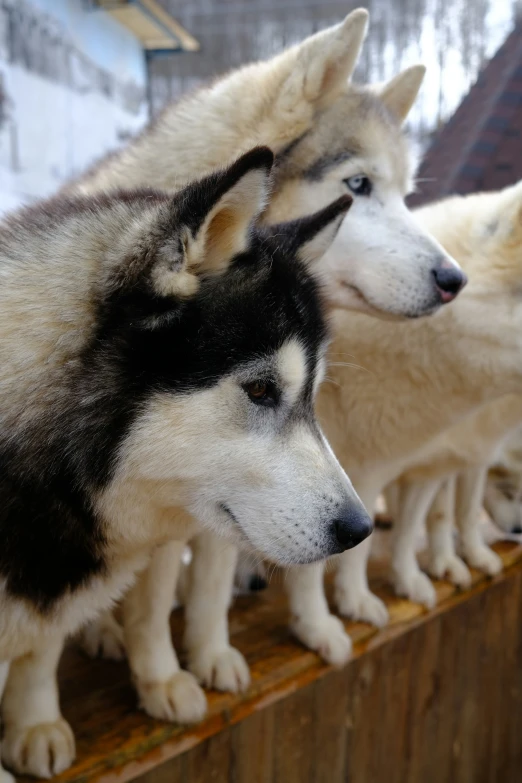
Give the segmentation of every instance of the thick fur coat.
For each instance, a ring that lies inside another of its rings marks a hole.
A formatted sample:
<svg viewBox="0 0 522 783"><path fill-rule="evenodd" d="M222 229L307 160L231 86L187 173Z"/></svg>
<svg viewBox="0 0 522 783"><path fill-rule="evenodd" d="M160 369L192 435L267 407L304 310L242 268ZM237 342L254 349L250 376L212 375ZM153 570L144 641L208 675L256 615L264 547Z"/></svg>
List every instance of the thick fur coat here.
<svg viewBox="0 0 522 783"><path fill-rule="evenodd" d="M13 661L3 706L5 726L4 758L22 771L56 772L70 759L72 735L60 717L55 690L33 689L27 658L38 658L54 668L63 638L121 595L157 545L172 539L184 540L195 521L283 563L313 560L352 545L370 533L371 522L314 421L313 398L321 377L327 332L317 283L307 269L326 250L352 200L346 195L315 215L269 229L252 227L268 198L272 152L259 147L225 170L187 187L173 197L157 191L125 191L80 198L61 197L21 210L0 224L0 348L1 478L0 487L0 660L3 671ZM59 735L47 752L41 742L26 744L36 721ZM175 506L185 506L193 517L178 518L169 511Z"/></svg>

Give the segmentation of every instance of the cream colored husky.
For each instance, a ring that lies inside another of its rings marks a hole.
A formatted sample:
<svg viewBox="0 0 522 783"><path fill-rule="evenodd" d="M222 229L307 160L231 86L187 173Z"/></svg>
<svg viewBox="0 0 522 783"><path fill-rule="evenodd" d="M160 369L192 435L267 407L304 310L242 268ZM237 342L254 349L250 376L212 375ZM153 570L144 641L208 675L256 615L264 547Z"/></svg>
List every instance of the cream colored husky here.
<svg viewBox="0 0 522 783"><path fill-rule="evenodd" d="M471 575L463 560L456 554L453 533L453 522L459 530L462 556L468 564L490 575L498 573L502 566L501 560L484 542L479 521L484 500L493 520L508 532L521 525L516 516L519 509L520 471L515 470L512 477L502 466L487 480L489 466L501 460L504 445L513 431L522 421L522 395L507 394L489 402L425 445L419 457L403 475L392 494L389 487L387 494L395 524L392 564L393 577L398 592L429 607L435 605L436 593L429 579L420 570L414 553L418 529L426 518L429 543L429 572L438 579L445 575L461 588L470 585ZM480 252L491 261L491 274L511 281L513 289L504 306L515 319L520 305L516 300L518 263L522 246L522 182L497 193L487 193L456 200L452 199L432 208L443 222L445 213L455 233L459 227L470 234L465 253L479 253L476 242L483 241L484 245ZM489 346L484 344L482 360L486 367L490 360ZM500 326L498 316L490 324L491 331L497 333ZM467 268L467 259L451 246L459 260ZM506 459L511 466L515 462L506 451ZM437 234L439 239L450 247L443 234ZM514 391L507 381L503 391Z"/></svg>
<svg viewBox="0 0 522 783"><path fill-rule="evenodd" d="M353 482L368 508L373 508L379 491L390 481L431 454L433 439L458 419L479 410L484 404L522 391L522 300L519 296L522 273L520 249L522 242L522 183L499 192L458 197L419 210L415 216L456 257L470 277L469 285L455 303L432 318L409 326L380 323L361 315L337 314L336 339L331 350L333 363L328 376L339 385L325 385L318 399L318 409L327 434L344 467L352 471ZM370 547L364 544L358 550L341 556L336 581L336 599L340 613L380 624L386 621L386 610L379 600L368 591L362 553ZM395 560L395 573L400 590L417 596L428 580L407 559ZM297 617L309 622L311 612L299 603L300 584L310 585L320 569L316 567L298 571L293 581ZM508 402L495 436L500 438L518 417L518 401ZM349 350L352 361L365 367L366 372L334 365ZM410 539L411 531L400 529L395 541L395 558L401 550L403 535ZM410 508L403 506L404 520L408 520ZM416 583L420 574L422 586Z"/></svg>

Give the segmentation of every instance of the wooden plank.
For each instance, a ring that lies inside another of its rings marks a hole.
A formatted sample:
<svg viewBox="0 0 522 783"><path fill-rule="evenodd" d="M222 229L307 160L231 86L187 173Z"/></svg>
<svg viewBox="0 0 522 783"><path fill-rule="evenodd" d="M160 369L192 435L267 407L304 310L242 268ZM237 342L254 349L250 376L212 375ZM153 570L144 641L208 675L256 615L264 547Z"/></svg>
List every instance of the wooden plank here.
<svg viewBox="0 0 522 783"><path fill-rule="evenodd" d="M383 729L382 721L374 718L379 715L380 701L381 670L383 662L383 654L381 649L377 649L371 655L367 655L358 661L353 682L351 696L351 708L350 712L353 728L349 735L346 752L347 762L347 779L352 783L365 780L372 781L376 779L377 749L380 733Z"/></svg>
<svg viewBox="0 0 522 783"><path fill-rule="evenodd" d="M522 720L522 677L520 673L522 660L519 656L518 645L509 643L512 631L520 621L519 617L522 598L521 589L522 579L520 575L507 584L498 585L487 595L486 600L490 605L489 614L493 616L493 621L488 624L487 639L490 653L488 662L481 661L481 670L479 674L483 683L483 691L487 700L486 709L497 717L491 728L488 758L484 758L484 767L487 771L487 780L504 780L506 775L503 769L509 769L512 762L512 752L510 724ZM513 706L508 712L505 707L507 701ZM516 748L520 748L520 733ZM485 744L485 737L480 738ZM520 767L522 779L522 765Z"/></svg>
<svg viewBox="0 0 522 783"><path fill-rule="evenodd" d="M268 708L254 713L237 725L233 734L232 744L233 768L233 783L273 783L273 757L274 747L277 741L274 726L274 709Z"/></svg>
<svg viewBox="0 0 522 783"><path fill-rule="evenodd" d="M518 614L516 622L513 627L517 629L517 635L512 646L513 651L514 671L517 676L513 677L510 683L509 695L514 704L514 710L505 710L510 713L507 718L507 731L509 738L509 748L508 753L500 762L499 780L507 780L509 768L522 769L522 743L520 739L520 722L519 717L522 713L522 584L522 576L519 572L517 576L518 588L518 595L513 595L513 604L518 607ZM511 641L509 636L507 642Z"/></svg>
<svg viewBox="0 0 522 783"><path fill-rule="evenodd" d="M315 714L313 756L314 761L312 779L314 783L341 783L345 778L346 755L348 740L347 735L352 729L352 717L349 710L349 702L353 688L351 672L351 666L342 670L333 672L316 683L314 691L314 710Z"/></svg>
<svg viewBox="0 0 522 783"><path fill-rule="evenodd" d="M163 764L151 770L140 777L140 783L185 783L187 780L187 755L183 754L174 758Z"/></svg>
<svg viewBox="0 0 522 783"><path fill-rule="evenodd" d="M474 573L474 588L461 594L445 582L436 585L443 602L429 614L417 605L393 597L378 568L372 585L388 604L392 620L389 627L378 632L365 624L346 624L355 644L353 662L343 671L349 691L346 702L330 707L332 728L345 710L345 734L327 739L329 717L318 703L334 704L335 687L328 684L336 675L314 655L293 641L287 627L287 608L280 584L275 583L263 594L238 600L231 612L231 640L246 656L252 668L252 686L245 695L209 693L209 716L197 727L183 728L151 719L136 709L136 699L125 664L88 660L74 648L66 652L60 670L63 711L76 733L78 755L74 766L56 778L57 783L121 783L143 775L179 755L194 753L213 736L225 733L232 748L216 765L242 782L248 772L237 760L241 743L231 728L261 711L276 713L280 700L288 700L280 715L295 708L289 703L310 685L307 709L317 714L314 726L303 725L295 736L307 739L315 749L328 741L329 752L318 761L318 749L308 779L327 780L329 760L336 776L343 767L351 783L360 767L368 772L365 783L380 769L379 753L393 753L395 768L412 781L450 780L445 776L472 767L473 753L465 747L461 752L462 762L439 760L439 776L430 761L429 746L458 753L460 740L473 732L485 738L476 754L485 757L494 752L507 752L506 770L521 753L512 715L502 719L494 733L484 705L488 688L500 681L494 667L500 662L511 675L502 675L502 684L517 683L509 697L515 704L521 681L513 672L514 661L522 655L520 600L510 603L508 596L522 570L522 547L503 541L495 547L509 569L492 582ZM281 725L271 728L267 717L265 746L259 756L261 781L272 763L283 770L285 759L275 757L269 736L273 729L276 745ZM383 737L383 719L398 732L400 749L395 752L389 736ZM172 624L175 643L181 648L182 616L175 611ZM493 630L474 655L473 636L487 634L486 616ZM507 620L501 625L493 610L499 600ZM503 638L510 641L517 655L499 651ZM489 709L499 711L500 695L489 701ZM414 715L426 731L412 727ZM253 740L245 727L246 747ZM468 623L473 623L473 635L465 630ZM473 657L477 668L471 671L469 662ZM461 712L464 691L468 700ZM454 679L462 678L460 692ZM492 772L496 767L488 756ZM217 754L218 741L211 753Z"/></svg>
<svg viewBox="0 0 522 783"><path fill-rule="evenodd" d="M464 783L470 779L471 770L476 768L475 762L480 748L471 748L467 737L475 737L480 729L479 712L484 693L483 684L480 679L481 655L486 653L484 636L489 633L489 628L484 628L484 621L487 616L484 611L487 593L477 596L475 612L466 612L461 606L457 613L462 616L462 631L458 640L448 638L450 633L454 632L454 624L443 618L442 638L443 642L442 655L445 665L442 674L448 697L445 708L441 706L440 713L440 721L445 730L444 741L441 745L450 777L456 783ZM449 651L447 656L444 651L445 647ZM479 783L480 778L475 778Z"/></svg>
<svg viewBox="0 0 522 783"><path fill-rule="evenodd" d="M408 694L411 681L410 673L413 667L411 637L409 633L395 639L393 654L391 656L386 648L382 648L380 702L378 715L389 716L389 720L380 726L378 721L378 739L377 752L379 756L378 765L382 767L382 759L386 759L389 772L388 777L389 783L401 783L404 779L405 760L408 734L410 728ZM394 730L389 730L391 724Z"/></svg>
<svg viewBox="0 0 522 783"><path fill-rule="evenodd" d="M312 684L294 693L292 697L278 702L274 708L274 723L277 728L277 736L275 740L273 778L273 783L312 783L312 777L315 749L313 740L314 734L313 722L321 718L315 714L314 691L314 685Z"/></svg>
<svg viewBox="0 0 522 783"><path fill-rule="evenodd" d="M439 661L441 638L441 618L434 618L430 623L426 624L424 632L413 633L411 639L411 653L409 678L406 697L409 717L404 754L404 781L414 783L431 781L434 771L428 755L423 755L419 750L428 738L433 737L438 719L440 676L440 666Z"/></svg>
<svg viewBox="0 0 522 783"><path fill-rule="evenodd" d="M208 741L197 746L193 752L187 755L185 775L185 780L191 783L222 783L230 779L231 759L231 733L229 728L211 737Z"/></svg>

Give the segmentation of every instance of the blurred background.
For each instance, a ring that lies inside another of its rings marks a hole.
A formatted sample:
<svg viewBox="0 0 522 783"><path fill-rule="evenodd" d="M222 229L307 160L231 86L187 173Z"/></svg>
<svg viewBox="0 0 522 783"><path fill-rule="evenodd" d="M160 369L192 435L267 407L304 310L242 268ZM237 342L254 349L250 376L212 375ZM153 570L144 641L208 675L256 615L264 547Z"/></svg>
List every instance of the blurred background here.
<svg viewBox="0 0 522 783"><path fill-rule="evenodd" d="M67 179L79 173L97 158L120 145L137 132L171 100L176 100L186 91L242 63L268 57L314 32L341 20L352 9L363 4L371 13L370 33L356 73L356 80L379 81L389 78L406 65L421 61L429 67L420 98L410 117L410 131L425 150L434 134L451 116L485 64L512 32L522 0L370 0L366 2L332 2L321 0L0 0L0 213L55 190Z"/></svg>

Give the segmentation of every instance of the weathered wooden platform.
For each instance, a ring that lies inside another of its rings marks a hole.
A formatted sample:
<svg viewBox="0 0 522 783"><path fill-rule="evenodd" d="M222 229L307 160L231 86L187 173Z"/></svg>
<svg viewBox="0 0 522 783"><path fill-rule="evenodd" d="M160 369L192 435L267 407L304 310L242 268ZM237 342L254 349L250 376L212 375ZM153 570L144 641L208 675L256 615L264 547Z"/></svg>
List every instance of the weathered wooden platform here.
<svg viewBox="0 0 522 783"><path fill-rule="evenodd" d="M151 719L138 711L126 664L89 660L74 649L67 651L61 666L63 712L77 734L76 764L56 780L62 783L109 783L139 779L145 783L341 783L432 783L509 783L522 781L522 546L502 541L494 546L507 565L503 575L488 581L476 574L473 589L461 594L445 582L437 585L439 605L429 614L413 603L395 598L378 575L372 585L390 607L392 623L380 633L363 624L346 624L355 644L354 659L341 671L333 670L292 640L287 629L287 610L281 584L274 584L261 595L238 599L231 613L232 642L248 657L254 680L248 693L239 697L209 693L209 715L203 723L187 730ZM180 646L182 617L175 611L172 624L175 642Z"/></svg>

